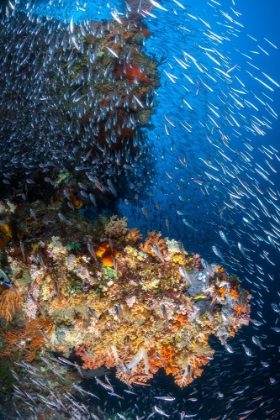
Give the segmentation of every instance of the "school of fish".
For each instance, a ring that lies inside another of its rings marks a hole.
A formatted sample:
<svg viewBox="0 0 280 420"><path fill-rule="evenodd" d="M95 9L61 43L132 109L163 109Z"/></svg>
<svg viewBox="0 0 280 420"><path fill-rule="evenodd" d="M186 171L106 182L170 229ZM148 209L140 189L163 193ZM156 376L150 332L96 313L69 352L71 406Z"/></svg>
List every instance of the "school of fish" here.
<svg viewBox="0 0 280 420"><path fill-rule="evenodd" d="M250 326L224 347L213 341L216 353L205 373L185 390L180 391L163 375L156 378L151 385L138 383L127 389L101 372L87 389L77 385L74 392L67 392L68 406L62 404L58 392L45 383L40 369L25 362L18 365L26 374L24 381L14 372L15 385L13 401L15 413L10 419L43 418L44 407L55 408L56 418L89 419L145 419L162 416L177 419L217 420L280 419L279 326L280 302L279 274L280 228L279 146L265 139L279 128L277 107L273 102L279 97L280 79L266 70L279 52L276 41L247 32L244 22L248 18L241 13L236 0L188 0L150 0L124 1L121 12L111 5L99 5L100 14L110 11L111 20L104 20L93 29L87 10L90 5L76 0L75 7L82 17L77 23L72 14L63 15L64 5L62 1L57 2L63 19L57 20L51 16L52 0L44 5L45 17L34 14L34 3L9 0L1 8L0 84L1 88L0 176L1 200L41 198L43 189L59 190L58 175L64 171L73 172L79 183L78 194L88 206L105 208L113 201L121 214L142 231L155 230L183 242L185 247L204 255L203 266L211 271L210 262L221 262L252 294ZM132 90L134 86L152 83L144 65L137 76L128 78L130 72L136 74L131 51L120 37L132 26L141 32L141 21L152 35L141 39L141 50L156 61L159 74L159 86L155 83L143 98ZM68 361L42 357L42 362L61 385L70 386L63 370ZM83 44L87 35L100 39L111 31L114 35L111 44L102 50ZM92 74L92 65L104 54L113 62ZM118 77L126 80L122 91L106 92L106 83L114 84ZM76 78L74 69L83 53L88 58ZM121 126L117 127L120 102L127 111ZM29 395L25 381L32 381L38 390L36 395ZM0 282L9 287L13 287L6 274L0 268ZM80 122L89 106L94 117L86 124ZM143 108L150 114L142 125L138 114ZM100 130L106 130L106 140L100 145L97 140ZM19 413L17 399L28 406L26 413ZM61 193L74 210L68 189ZM123 130L133 130L129 138L124 137ZM121 53L116 52L114 45L122 43ZM120 135L121 149L114 148ZM20 245L24 259L24 240ZM100 197L111 198L109 204ZM158 258L162 258L159 250L155 250ZM42 390L49 398L40 395Z"/></svg>

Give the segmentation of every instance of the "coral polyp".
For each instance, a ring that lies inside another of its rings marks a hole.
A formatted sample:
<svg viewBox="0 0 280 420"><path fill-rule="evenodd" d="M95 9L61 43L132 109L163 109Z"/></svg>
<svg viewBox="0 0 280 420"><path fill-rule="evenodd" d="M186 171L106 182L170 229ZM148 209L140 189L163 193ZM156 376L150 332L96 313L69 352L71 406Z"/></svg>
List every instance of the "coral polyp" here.
<svg viewBox="0 0 280 420"><path fill-rule="evenodd" d="M66 357L74 353L79 357L82 369L95 369L103 366L116 368L116 377L128 384L138 382L145 383L155 375L161 367L182 388L202 374L203 369L215 352L209 345L209 335L216 335L225 346L229 337L234 336L241 326L249 323L250 295L218 265L209 263L206 269L198 263L201 259L197 254L187 255L180 243L161 238L161 233L149 232L145 242L139 242L141 236L138 230L127 228L126 219L115 216L101 226L81 221L76 213L67 216L70 223L66 231L57 214L59 209L51 209L41 204L40 213L45 220L53 219L55 225L50 229L47 224L40 232L40 239L35 232L36 226L35 222L29 226L29 235L33 243L25 241L25 261L14 243L6 252L6 270L15 289L8 289L13 298L4 299L8 291L2 290L3 299L0 308L0 314L7 324L7 329L2 334L6 347L2 350L12 358L17 344L24 350L32 351L32 358L39 352L41 344L49 351L61 352ZM23 323L20 334L13 334L10 330L20 315ZM88 242L97 253L89 252ZM27 339L28 335L34 341L33 346ZM161 259L153 250L155 244ZM14 311L8 306L14 300ZM32 332L32 325L37 332Z"/></svg>

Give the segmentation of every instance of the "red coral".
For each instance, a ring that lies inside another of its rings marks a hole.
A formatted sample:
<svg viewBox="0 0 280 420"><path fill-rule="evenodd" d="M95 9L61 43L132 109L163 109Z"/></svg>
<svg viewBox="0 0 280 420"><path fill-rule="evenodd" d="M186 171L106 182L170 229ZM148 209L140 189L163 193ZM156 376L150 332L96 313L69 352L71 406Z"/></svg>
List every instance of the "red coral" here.
<svg viewBox="0 0 280 420"><path fill-rule="evenodd" d="M205 269L204 268L202 264L201 259L199 254L193 254L192 252L192 256L194 264L195 264L195 268L201 271Z"/></svg>
<svg viewBox="0 0 280 420"><path fill-rule="evenodd" d="M140 71L140 66L136 65L129 64L122 60L121 64L118 64L115 71L115 75L119 77L119 76L123 76L129 80L130 82L134 82L135 78L140 82L143 83L150 83L151 79L147 77L145 73Z"/></svg>

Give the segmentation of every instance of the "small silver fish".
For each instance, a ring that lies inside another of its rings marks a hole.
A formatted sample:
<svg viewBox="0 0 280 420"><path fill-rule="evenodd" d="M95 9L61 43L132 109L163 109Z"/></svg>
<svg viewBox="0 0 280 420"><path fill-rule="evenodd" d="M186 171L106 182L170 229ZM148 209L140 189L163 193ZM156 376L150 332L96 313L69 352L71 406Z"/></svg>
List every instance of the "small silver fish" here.
<svg viewBox="0 0 280 420"><path fill-rule="evenodd" d="M244 344L242 344L243 347L246 354L247 355L250 357L252 356L252 352L250 348L249 348Z"/></svg>
<svg viewBox="0 0 280 420"><path fill-rule="evenodd" d="M30 214L32 218L36 221L37 219L34 211L31 207L30 210Z"/></svg>
<svg viewBox="0 0 280 420"><path fill-rule="evenodd" d="M91 243L89 242L87 242L87 248L91 255L95 261L98 266L99 264L99 263L95 252L93 248Z"/></svg>
<svg viewBox="0 0 280 420"><path fill-rule="evenodd" d="M164 417L169 417L171 416L165 413L165 412L158 407L156 406L154 406L154 411L161 415L166 416Z"/></svg>
<svg viewBox="0 0 280 420"><path fill-rule="evenodd" d="M226 350L230 353L234 353L234 351L231 346L227 343L225 345Z"/></svg>
<svg viewBox="0 0 280 420"><path fill-rule="evenodd" d="M23 261L26 262L25 249L25 247L23 241L20 240L20 248L22 253Z"/></svg>
<svg viewBox="0 0 280 420"><path fill-rule="evenodd" d="M239 241L238 243L238 247L240 251L243 255L246 259L247 257L247 256L243 247L241 243Z"/></svg>
<svg viewBox="0 0 280 420"><path fill-rule="evenodd" d="M152 398L154 398L160 400L171 402L175 400L175 397L169 396L156 396Z"/></svg>
<svg viewBox="0 0 280 420"><path fill-rule="evenodd" d="M201 258L201 263L205 270L207 270L207 272L208 276L212 278L213 276L214 278L214 273L210 265L205 259Z"/></svg>
<svg viewBox="0 0 280 420"><path fill-rule="evenodd" d="M224 264L225 262L224 258L223 256L219 249L215 246L212 246L212 249L216 256L218 256L223 262Z"/></svg>
<svg viewBox="0 0 280 420"><path fill-rule="evenodd" d="M97 206L97 204L94 196L91 192L89 195L90 202L91 201L96 208Z"/></svg>
<svg viewBox="0 0 280 420"><path fill-rule="evenodd" d="M269 363L262 361L260 361L263 367L268 368L269 367Z"/></svg>
<svg viewBox="0 0 280 420"><path fill-rule="evenodd" d="M107 184L111 193L116 197L117 197L117 193L115 187L114 188L113 184L109 178L107 181Z"/></svg>
<svg viewBox="0 0 280 420"><path fill-rule="evenodd" d="M180 267L179 270L180 274L185 278L190 285L192 285L193 284L188 274L184 268L182 267Z"/></svg>
<svg viewBox="0 0 280 420"><path fill-rule="evenodd" d="M261 343L259 339L255 336L252 336L252 340L254 344L258 346L261 350L265 350L265 348L263 348Z"/></svg>
<svg viewBox="0 0 280 420"><path fill-rule="evenodd" d="M162 255L161 251L159 250L156 244L153 244L153 249L156 254L163 264L165 262Z"/></svg>
<svg viewBox="0 0 280 420"><path fill-rule="evenodd" d="M161 311L164 318L167 324L169 323L168 317L165 305L163 304L159 307L161 307Z"/></svg>
<svg viewBox="0 0 280 420"><path fill-rule="evenodd" d="M149 219L149 215L147 209L144 207L141 208L142 212L147 220Z"/></svg>
<svg viewBox="0 0 280 420"><path fill-rule="evenodd" d="M64 223L65 223L69 226L73 225L72 224L69 220L67 220L63 214L59 212L58 215L59 219Z"/></svg>
<svg viewBox="0 0 280 420"><path fill-rule="evenodd" d="M229 246L230 246L230 243L229 243L227 238L224 232L220 230L219 231L220 236L225 243Z"/></svg>

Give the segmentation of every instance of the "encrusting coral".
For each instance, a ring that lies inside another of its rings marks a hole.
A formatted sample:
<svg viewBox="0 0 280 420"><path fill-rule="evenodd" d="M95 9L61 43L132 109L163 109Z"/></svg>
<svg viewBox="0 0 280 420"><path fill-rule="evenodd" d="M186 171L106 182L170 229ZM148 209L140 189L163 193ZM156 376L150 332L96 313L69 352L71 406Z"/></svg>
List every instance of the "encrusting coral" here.
<svg viewBox="0 0 280 420"><path fill-rule="evenodd" d="M60 210L45 207L44 217L55 221L55 228L45 228L40 234L36 255L32 255L36 238L31 226L29 234L34 245L25 240L25 261L20 252L15 251L15 244L6 250L7 268L16 291L20 291L20 298L10 289L2 290L0 314L8 325L2 336L6 345L2 352L12 358L14 353L21 351L24 360L32 360L41 349L60 352L67 356L74 351L84 369L96 369L103 366L116 368L116 377L129 384L136 382L146 383L161 368L174 377L175 382L182 388L202 374L202 367L207 364L214 353L208 343L210 335L215 334L225 346L228 338L234 336L240 327L249 323L250 295L218 265L210 264L206 270L201 264L200 256L196 254L188 255L178 242L161 238L161 233L149 232L144 242L139 242L141 235L137 229L128 229L125 218L111 217L110 221L97 229L93 223L81 222L77 213L70 213L66 216L71 223L66 230L59 218L53 215ZM25 322L21 329L14 327L15 308ZM8 294L15 301L12 308L5 309ZM28 270L30 274L30 282L22 282L21 278ZM154 244L162 257L156 254ZM81 244L74 247L67 244Z"/></svg>

